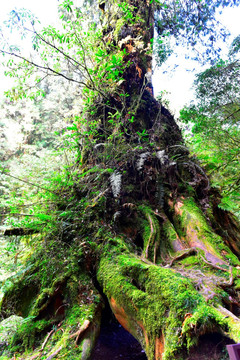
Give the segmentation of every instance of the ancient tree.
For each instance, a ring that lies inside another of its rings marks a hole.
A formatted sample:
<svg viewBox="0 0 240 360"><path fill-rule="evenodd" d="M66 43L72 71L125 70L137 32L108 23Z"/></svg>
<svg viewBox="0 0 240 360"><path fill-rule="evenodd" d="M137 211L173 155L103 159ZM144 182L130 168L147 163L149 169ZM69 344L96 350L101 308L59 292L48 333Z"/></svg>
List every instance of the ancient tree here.
<svg viewBox="0 0 240 360"><path fill-rule="evenodd" d="M55 213L55 227L45 227L32 255L26 260L26 269L6 284L0 312L5 319L14 313L26 318L13 336L10 343L5 345L3 355L16 353L19 359L51 358L89 359L99 333L102 310L108 304L119 323L137 339L145 351L149 360L186 359L189 350L197 346L203 334L217 333L236 342L240 342L239 297L238 291L240 284L240 245L239 225L232 215L218 208L220 195L212 190L205 172L196 161L190 157L174 118L154 97L151 81L152 69L152 42L154 27L154 13L158 10L158 17L155 21L159 34L163 35L165 31L175 35L191 36L192 45L196 45L196 38L203 31L204 41L213 41L213 34L206 31L203 14L210 16L213 4L217 6L221 2L205 2L201 8L201 2L187 2L183 5L177 3L139 0L117 1L109 0L99 4L101 28L93 30L101 33L96 45L96 56L89 60L89 55L75 29L75 40L82 52L87 74L84 80L85 108L72 131L79 137L79 155L70 181L55 191L55 207L48 210ZM73 66L73 72L81 69L82 64L69 54L65 54L65 61ZM44 43L49 43L50 32L45 31ZM65 6L69 11L66 17L73 11L70 3L66 2ZM60 71L43 65L44 71ZM80 81L73 76L72 81Z"/></svg>

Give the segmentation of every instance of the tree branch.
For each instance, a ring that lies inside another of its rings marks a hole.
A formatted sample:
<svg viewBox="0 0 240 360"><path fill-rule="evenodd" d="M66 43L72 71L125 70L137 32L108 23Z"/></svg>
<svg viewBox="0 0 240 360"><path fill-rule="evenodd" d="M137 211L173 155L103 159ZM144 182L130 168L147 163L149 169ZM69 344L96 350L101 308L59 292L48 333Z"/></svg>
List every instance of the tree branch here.
<svg viewBox="0 0 240 360"><path fill-rule="evenodd" d="M62 77L66 80L71 81L69 82L74 82L87 87L89 88L86 83L74 79L67 76L62 73L56 71L48 66L43 66L36 63L24 57L13 52L10 52L0 49L0 53L9 55L20 59L27 62L28 64L32 65L37 68L40 69L44 70L49 71L54 74L58 76Z"/></svg>
<svg viewBox="0 0 240 360"><path fill-rule="evenodd" d="M49 189L47 189L43 187L30 182L17 177L8 173L7 173L4 171L0 169L0 172L4 175L8 176L17 180L21 182L23 182L27 184L38 188L42 190L50 192L54 194L55 194L57 193Z"/></svg>

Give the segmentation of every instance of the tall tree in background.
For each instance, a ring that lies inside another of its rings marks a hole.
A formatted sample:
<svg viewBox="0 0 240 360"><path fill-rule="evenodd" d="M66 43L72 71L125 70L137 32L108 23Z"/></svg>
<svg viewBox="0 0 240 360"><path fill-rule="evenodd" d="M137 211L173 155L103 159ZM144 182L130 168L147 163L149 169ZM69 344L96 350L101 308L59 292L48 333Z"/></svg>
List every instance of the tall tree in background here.
<svg viewBox="0 0 240 360"><path fill-rule="evenodd" d="M239 227L233 216L217 207L219 199L210 189L207 176L197 162L190 158L179 129L170 113L154 98L151 81L152 69L152 42L155 22L163 47L167 34L174 35L178 41L183 38L197 48L197 38L202 36L203 43L213 45L216 34L211 25L216 7L228 5L225 1L187 1L183 4L176 1L165 2L137 0L99 2L100 26L90 25L87 31L81 10L73 7L72 1L64 1L62 18L65 23L64 33L50 27L39 33L32 26L31 31L35 38L35 48L40 49L41 44L49 46L41 54L41 63L10 50L4 52L23 60L20 71L31 74L37 67L46 75L56 75L79 84L83 89L83 104L70 130L78 142L77 170L68 170L60 188L52 188L51 203L54 199L55 209L49 207L51 219L39 238L35 238L35 251L27 260L26 270L5 284L0 313L5 317L16 314L25 318L15 333L9 345L4 344L3 357L15 351L24 353L25 360L40 356L46 359L54 358L89 359L99 331L103 305L108 303L117 320L140 342L149 360L186 359L188 351L197 352L196 344L206 342L205 334L213 333L240 342L239 304ZM209 58L214 49L211 45L204 54ZM22 82L17 90L19 96L24 88Z"/></svg>
<svg viewBox="0 0 240 360"><path fill-rule="evenodd" d="M239 60L231 56L227 61L218 60L214 66L197 75L195 82L196 96L196 101L181 111L181 120L189 125L192 130L188 129L187 134L190 143L207 170L211 175L212 185L221 190L223 198L220 206L226 210L232 210L239 216L240 195L239 164L239 154L240 137L239 120L240 116L239 81L240 69ZM232 56L238 43L238 37L233 43L231 51ZM204 139L204 148L201 140Z"/></svg>

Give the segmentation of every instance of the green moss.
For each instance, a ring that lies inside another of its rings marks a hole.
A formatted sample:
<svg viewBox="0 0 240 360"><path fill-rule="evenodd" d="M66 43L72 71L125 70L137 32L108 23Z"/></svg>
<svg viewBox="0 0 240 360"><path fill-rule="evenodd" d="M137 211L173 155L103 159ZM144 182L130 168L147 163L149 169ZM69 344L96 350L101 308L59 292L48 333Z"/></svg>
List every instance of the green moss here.
<svg viewBox="0 0 240 360"><path fill-rule="evenodd" d="M1 302L1 310L2 314L6 317L15 314L25 317L27 317L31 310L35 298L37 294L39 289L39 285L35 281L33 275L35 268L28 268L28 270L21 274L20 274L19 278L15 277L8 279L6 283L1 290L3 291L3 294Z"/></svg>
<svg viewBox="0 0 240 360"><path fill-rule="evenodd" d="M114 34L114 38L117 42L119 38L119 34L122 27L125 23L125 20L122 18L121 18L117 20L115 26Z"/></svg>
<svg viewBox="0 0 240 360"><path fill-rule="evenodd" d="M41 338L38 337L39 334L44 332L45 329L49 328L50 325L51 327L51 322L44 319L42 320L35 321L34 318L29 317L29 318L24 319L24 320L20 327L18 328L10 342L10 344L11 352L18 351L22 352L39 344L40 344Z"/></svg>
<svg viewBox="0 0 240 360"><path fill-rule="evenodd" d="M164 359L172 359L167 349L174 353L181 345L178 340L185 314L189 312L193 312L200 304L205 302L203 298L194 288L192 284L189 280L174 272L173 270L153 265L148 265L135 256L127 252L121 254L113 249L110 257L108 252L102 252L101 257L100 264L97 276L99 281L103 288L105 293L109 299L113 297L120 306L122 306L128 315L132 332L136 332L136 337L144 343L144 336L139 334L139 330L136 329L136 321L142 322L149 336L150 343L146 350L149 360L151 360L154 352L155 340L163 332L165 336L166 354ZM118 242L118 238L114 241Z"/></svg>
<svg viewBox="0 0 240 360"><path fill-rule="evenodd" d="M214 332L220 330L230 334L236 342L239 342L240 336L239 324L234 323L232 319L225 316L217 309L211 306L205 304L201 304L196 310L192 316L187 318L184 323L182 330L182 334L186 339L188 348L198 343L198 339L199 335L208 332Z"/></svg>
<svg viewBox="0 0 240 360"><path fill-rule="evenodd" d="M75 339L69 341L69 335L78 329L86 319L91 320L95 317L101 298L98 292L92 284L90 276L83 270L84 260L83 253L79 248L79 242L73 243L71 247L65 244L55 240L56 241L49 241L48 246L39 246L39 250L33 254L29 261L29 265L23 273L5 283L4 292L2 302L2 312L7 316L13 313L22 314L25 318L15 333L9 341L9 345L2 355L11 358L14 352L24 352L24 358L31 358L34 346L36 350L40 348L47 334L61 322L61 330L53 334L46 347L46 354L61 346L63 347L60 357L64 358L64 353L68 354L65 358L77 359L81 358L82 348L81 343L76 350L74 344ZM62 310L59 316L58 309ZM70 341L71 346L67 347ZM90 245L87 250L90 251ZM88 242L84 243L88 246Z"/></svg>
<svg viewBox="0 0 240 360"><path fill-rule="evenodd" d="M65 306L65 311L64 318L61 323L61 330L54 332L50 339L46 348L46 355L50 351L52 352L61 346L63 348L61 352L61 358L67 358L75 359L84 358L82 354L91 351L92 341L88 347L82 343L76 348L74 344L75 338L71 341L69 336L78 330L85 320L96 321L100 322L99 308L101 301L101 297L97 291L92 285L90 277L85 273L80 273L78 277L74 274L68 278L67 284L63 290L63 295L66 300L62 306ZM25 352L25 358L28 359L29 350L33 348L38 349L42 344L47 333L51 330L57 328L59 322L55 312L52 313L47 310L49 317L43 319L32 316L24 319L12 338L7 353L12 354L15 352ZM32 313L38 309L47 303L46 297L53 296L53 289L45 289L40 295ZM95 332L91 337L96 336Z"/></svg>
<svg viewBox="0 0 240 360"><path fill-rule="evenodd" d="M150 207L142 205L138 208L144 215L146 220L142 222L143 228L143 239L144 243L143 254L152 261L154 260L154 251L155 247L159 248L160 244L160 230L159 223L154 213Z"/></svg>
<svg viewBox="0 0 240 360"><path fill-rule="evenodd" d="M239 278L235 280L235 289L239 291L240 289L240 279Z"/></svg>
<svg viewBox="0 0 240 360"><path fill-rule="evenodd" d="M179 234L183 237L189 242L201 242L206 248L206 250L220 259L227 260L230 264L235 265L240 265L238 258L234 255L224 243L221 237L214 233L207 221L205 217L200 209L196 204L192 198L181 199L183 205L181 206L180 211L181 215L174 215L174 223L177 230ZM221 252L224 251L224 259Z"/></svg>
<svg viewBox="0 0 240 360"><path fill-rule="evenodd" d="M195 265L199 265L199 257L194 255L190 256L189 256L184 259L181 260L181 264L186 265L184 266L190 267Z"/></svg>
<svg viewBox="0 0 240 360"><path fill-rule="evenodd" d="M178 235L171 222L167 219L163 222L162 227L162 229L164 241L164 245L166 249L166 252L170 253L172 255L176 252L174 251L175 243L177 243L180 241ZM163 245L161 245L161 254L163 251Z"/></svg>

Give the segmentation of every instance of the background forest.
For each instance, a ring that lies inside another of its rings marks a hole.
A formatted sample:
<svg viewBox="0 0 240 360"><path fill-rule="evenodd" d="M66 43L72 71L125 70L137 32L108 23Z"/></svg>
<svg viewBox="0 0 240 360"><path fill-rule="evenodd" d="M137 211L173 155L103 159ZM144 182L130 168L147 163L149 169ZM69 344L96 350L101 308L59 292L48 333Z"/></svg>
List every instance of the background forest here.
<svg viewBox="0 0 240 360"><path fill-rule="evenodd" d="M76 265L76 257L80 223L89 210L87 222L92 221L91 232L100 216L93 221L90 213L96 209L103 217L102 223L110 219L99 210L111 186L113 202L117 203L120 191L121 177L118 166L125 161L125 154L130 152L130 143L139 158L137 164L139 172L144 167L155 140L147 125L136 125L141 98L136 100L130 90L124 89L125 77L125 67L131 67L131 59L127 64L122 62L131 46L141 50L143 33L132 40L129 35L117 35L120 29L126 29L118 18L112 37L118 37L119 52L111 44L110 31L104 22L107 5L101 1L97 4L98 12L94 12L94 5L91 1L84 11L67 0L59 7L59 15L63 24L63 30L49 26L38 32L35 28L35 17L26 10L14 11L10 14L7 26L33 39L33 48L29 57L15 47L7 48L6 37L2 31L3 52L5 59L6 75L18 81L1 99L0 118L0 183L1 267L0 280L2 285L3 317L10 315L4 307L5 297L12 285L11 276L23 277L30 257L41 255L39 268L47 266L53 280L59 276L54 272L60 257L64 258L64 265L70 273ZM171 164L179 163L188 168L188 176L180 171L178 181L193 187L203 210L210 208L208 195L202 195L210 189L218 198L217 206L226 213L231 212L240 220L239 137L240 100L239 94L240 66L239 62L240 36L229 45L229 58L222 60L218 47L204 53L205 70L197 75L194 84L196 99L181 110L178 124L182 131L184 142L170 145ZM170 44L172 36L178 38L183 35L183 42L192 36L191 45L197 48L199 35L203 28L202 43L210 44L217 41L216 28L212 34L204 22L194 35L181 24L181 16L188 18L188 13L179 14L180 25L175 23L175 17L170 21L163 16L154 23L160 35L154 46L157 62L160 67L171 54ZM30 312L25 316L12 318L17 323L11 325L7 332L0 327L0 339L3 343L11 336L20 336L36 314ZM131 2L120 1L117 7L128 24L127 29L133 27L141 16ZM91 257L97 246L93 239L88 239L88 230L80 230L83 240L80 246L85 258ZM158 205L160 209L165 207L166 191L158 178ZM20 345L16 337L11 344L17 353L32 347L31 339ZM116 232L115 225L122 221L116 208L113 220L109 221L111 231ZM171 193L178 192L180 187L171 183L175 181L170 169L172 165L168 165ZM156 105L152 102L151 107L160 106L160 111L168 111L166 102L162 97ZM150 100L142 95L151 82L146 72L146 82L140 91L145 104ZM47 278L47 273L43 273L42 283L49 291L49 297L53 296ZM98 187L97 183L105 180L109 176L107 190ZM158 154L161 164L169 162L166 153ZM214 19L214 10L209 8L208 18ZM175 1L164 4L172 11ZM150 213L142 208L142 212L147 219ZM8 353L3 350L1 358L7 359ZM175 146L181 148L180 152L171 151ZM47 251L49 258L42 256L41 251ZM188 146L190 150L189 159L185 159ZM130 139L128 148L122 139ZM149 254L149 261L155 264L155 260ZM141 65L137 71L139 78L142 71ZM105 102L104 115L99 115ZM35 328L34 333L41 333L41 328ZM216 6L227 5L219 0ZM193 345L187 336L188 348ZM123 111L116 103L121 100ZM163 6L156 0L156 8ZM172 357L166 351L166 360ZM152 49L145 50L148 57ZM101 38L101 46L96 47ZM19 335L14 333L19 328ZM75 315L71 314L73 323ZM157 148L158 153L164 150ZM153 358L149 351L149 359Z"/></svg>

